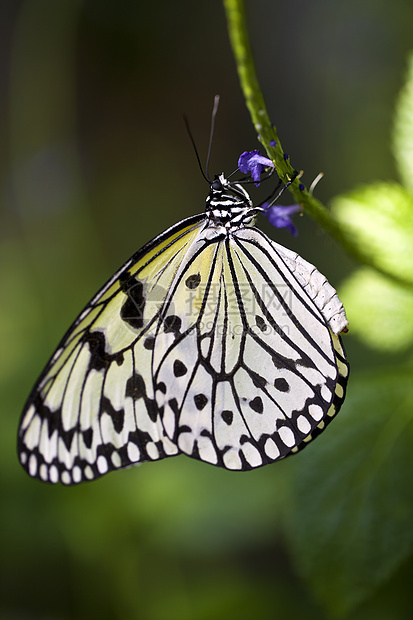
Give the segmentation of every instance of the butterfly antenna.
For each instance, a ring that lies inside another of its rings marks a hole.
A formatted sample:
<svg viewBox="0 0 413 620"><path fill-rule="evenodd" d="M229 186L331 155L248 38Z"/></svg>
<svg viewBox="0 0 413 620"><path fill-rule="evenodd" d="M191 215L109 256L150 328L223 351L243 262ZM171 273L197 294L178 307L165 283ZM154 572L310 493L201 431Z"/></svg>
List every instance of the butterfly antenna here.
<svg viewBox="0 0 413 620"><path fill-rule="evenodd" d="M187 131L194 149L198 164L202 175L206 181L210 184L211 184L211 180L209 178L204 172L202 165L196 145L189 124L187 117L184 114L184 120Z"/></svg>
<svg viewBox="0 0 413 620"><path fill-rule="evenodd" d="M239 169L238 166L231 174L227 176L227 179L229 179L240 170ZM243 180L245 179L241 179L241 183Z"/></svg>
<svg viewBox="0 0 413 620"><path fill-rule="evenodd" d="M212 113L210 133L209 144L207 156L206 169L206 175L209 179L209 165L211 152L212 148L212 144L215 126L215 121L218 109L220 97L219 95L216 95L214 99L214 104Z"/></svg>

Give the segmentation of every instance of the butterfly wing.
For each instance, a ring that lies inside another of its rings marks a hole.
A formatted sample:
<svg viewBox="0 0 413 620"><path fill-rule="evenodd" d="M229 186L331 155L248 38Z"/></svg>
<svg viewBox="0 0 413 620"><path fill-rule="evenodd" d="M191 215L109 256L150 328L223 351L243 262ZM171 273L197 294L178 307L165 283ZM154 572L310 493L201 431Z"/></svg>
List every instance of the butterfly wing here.
<svg viewBox="0 0 413 620"><path fill-rule="evenodd" d="M70 484L93 479L109 471L147 460L153 460L176 454L178 449L165 434L154 397L151 368L155 335L165 299L185 254L197 235L206 216L201 215L189 218L174 226L142 248L114 275L85 308L65 336L30 395L21 419L18 440L18 453L22 464L30 475L46 481Z"/></svg>
<svg viewBox="0 0 413 620"><path fill-rule="evenodd" d="M29 474L46 481L70 484L93 479L114 469L183 452L210 463L230 469L249 469L272 462L302 448L326 426L343 401L348 369L338 332L346 326L345 313L334 290L313 266L253 228L240 228L228 234L223 228L208 226L203 215L183 221L149 243L124 265L86 307L62 341L31 394L22 417L19 435L19 458Z"/></svg>
<svg viewBox="0 0 413 620"><path fill-rule="evenodd" d="M259 229L241 228L227 236L207 229L198 237L198 249L181 267L164 308L164 320L177 328L166 332L159 324L153 360L155 396L167 436L183 453L229 469L251 469L279 459L301 448L323 429L338 410L344 398L348 369L340 339L336 334L348 324L343 309L334 290L314 267L293 253L272 242Z"/></svg>

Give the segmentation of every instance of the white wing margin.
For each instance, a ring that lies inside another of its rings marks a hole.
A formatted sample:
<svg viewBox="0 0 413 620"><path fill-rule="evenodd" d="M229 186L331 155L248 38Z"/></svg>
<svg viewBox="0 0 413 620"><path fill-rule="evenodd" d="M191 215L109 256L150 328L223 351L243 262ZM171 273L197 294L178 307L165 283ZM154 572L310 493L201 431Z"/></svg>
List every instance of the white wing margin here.
<svg viewBox="0 0 413 620"><path fill-rule="evenodd" d="M281 258L302 287L312 299L325 318L329 326L335 335L347 331L348 321L342 302L339 299L336 291L328 282L325 276L318 271L315 266L302 258L294 252L270 240L263 235L263 243L268 241Z"/></svg>

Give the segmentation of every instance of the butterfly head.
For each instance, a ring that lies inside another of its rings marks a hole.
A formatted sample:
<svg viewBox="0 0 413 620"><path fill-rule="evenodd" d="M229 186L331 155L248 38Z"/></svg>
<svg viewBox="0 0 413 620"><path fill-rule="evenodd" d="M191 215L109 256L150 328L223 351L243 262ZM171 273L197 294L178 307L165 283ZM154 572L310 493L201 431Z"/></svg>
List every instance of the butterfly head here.
<svg viewBox="0 0 413 620"><path fill-rule="evenodd" d="M230 182L223 173L216 176L210 185L210 191L206 201L206 212L210 222L212 225L223 226L228 229L253 225L256 217L256 212L250 197L244 188L239 184Z"/></svg>

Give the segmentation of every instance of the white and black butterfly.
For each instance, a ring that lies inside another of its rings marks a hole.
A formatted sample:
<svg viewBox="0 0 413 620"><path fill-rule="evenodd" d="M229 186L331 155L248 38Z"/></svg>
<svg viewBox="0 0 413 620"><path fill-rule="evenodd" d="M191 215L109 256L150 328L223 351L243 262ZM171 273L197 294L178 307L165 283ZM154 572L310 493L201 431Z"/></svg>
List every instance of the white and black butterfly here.
<svg viewBox="0 0 413 620"><path fill-rule="evenodd" d="M72 484L96 478L112 470L183 453L229 470L248 470L266 465L300 450L322 431L338 411L345 395L349 367L339 335L349 323L335 290L314 267L293 252L275 243L254 226L257 211L244 188L221 175L211 183L205 213L183 220L144 246L117 272L84 309L61 342L30 395L21 419L18 443L19 460L30 475L46 482Z"/></svg>

